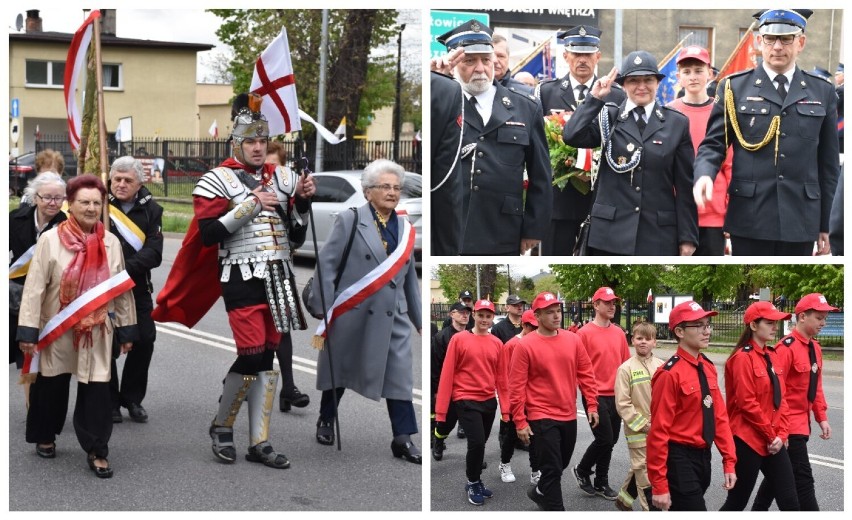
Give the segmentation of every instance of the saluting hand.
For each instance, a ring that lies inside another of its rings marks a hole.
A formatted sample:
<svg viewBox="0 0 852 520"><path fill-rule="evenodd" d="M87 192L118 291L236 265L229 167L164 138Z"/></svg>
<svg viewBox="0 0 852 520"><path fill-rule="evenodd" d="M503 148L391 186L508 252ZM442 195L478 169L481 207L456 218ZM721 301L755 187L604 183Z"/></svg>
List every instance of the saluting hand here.
<svg viewBox="0 0 852 520"><path fill-rule="evenodd" d="M614 66L608 75L598 79L593 85L591 91L591 95L598 99L602 100L611 92L612 84L615 80L618 74L618 69Z"/></svg>
<svg viewBox="0 0 852 520"><path fill-rule="evenodd" d="M430 65L430 71L437 72L452 77L454 68L464 57L464 51L463 47L458 47L446 55L439 58L432 59Z"/></svg>

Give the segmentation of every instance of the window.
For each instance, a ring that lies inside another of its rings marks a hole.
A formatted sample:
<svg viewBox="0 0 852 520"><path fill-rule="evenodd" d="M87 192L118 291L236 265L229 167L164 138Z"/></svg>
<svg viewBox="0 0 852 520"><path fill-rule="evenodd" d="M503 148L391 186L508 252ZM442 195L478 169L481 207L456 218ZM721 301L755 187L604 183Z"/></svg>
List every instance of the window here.
<svg viewBox="0 0 852 520"><path fill-rule="evenodd" d="M103 70L103 85L105 89L119 89L122 87L121 68L120 64L107 64L102 64Z"/></svg>
<svg viewBox="0 0 852 520"><path fill-rule="evenodd" d="M349 182L342 178L333 176L318 175L314 177L316 185L316 192L312 199L315 202L344 202L350 198L356 191Z"/></svg>
<svg viewBox="0 0 852 520"><path fill-rule="evenodd" d="M679 41L687 37L683 44L684 46L695 45L700 46L708 50L712 63L713 59L713 46L712 42L713 32L713 28L692 26L680 26L678 35Z"/></svg>
<svg viewBox="0 0 852 520"><path fill-rule="evenodd" d="M27 60L25 66L25 82L27 86L36 87L45 87L62 88L64 84L65 61L53 61ZM103 76L104 88L109 89L118 89L122 88L122 68L120 64L103 64Z"/></svg>

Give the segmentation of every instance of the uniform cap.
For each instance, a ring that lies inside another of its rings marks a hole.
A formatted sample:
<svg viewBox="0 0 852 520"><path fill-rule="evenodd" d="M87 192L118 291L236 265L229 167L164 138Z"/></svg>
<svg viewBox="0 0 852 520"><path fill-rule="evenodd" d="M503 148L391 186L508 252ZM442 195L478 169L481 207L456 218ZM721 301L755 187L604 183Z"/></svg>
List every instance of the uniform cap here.
<svg viewBox="0 0 852 520"><path fill-rule="evenodd" d="M826 311L838 311L839 309L830 305L822 294L818 293L811 293L804 296L797 304L795 308L795 313L798 314L807 310Z"/></svg>
<svg viewBox="0 0 852 520"><path fill-rule="evenodd" d="M843 63L839 63L836 70L836 73L844 73L844 65Z"/></svg>
<svg viewBox="0 0 852 520"><path fill-rule="evenodd" d="M761 301L750 305L746 310L744 316L744 323L747 325L759 319L765 319L773 321L790 319L792 315L789 313L785 313L778 310L771 302L765 301Z"/></svg>
<svg viewBox="0 0 852 520"><path fill-rule="evenodd" d="M784 35L797 34L804 31L808 19L814 11L806 9L771 9L757 12L752 16L758 20L758 29L760 34Z"/></svg>
<svg viewBox="0 0 852 520"><path fill-rule="evenodd" d="M474 311L485 310L489 310L493 313L495 312L495 308L493 303L491 301L482 299L484 300L477 300L474 305Z"/></svg>
<svg viewBox="0 0 852 520"><path fill-rule="evenodd" d="M459 293L459 299L473 299L471 292L467 290L464 290Z"/></svg>
<svg viewBox="0 0 852 520"><path fill-rule="evenodd" d="M521 318L522 324L525 323L532 325L534 327L538 327L539 325L535 317L533 310L525 310Z"/></svg>
<svg viewBox="0 0 852 520"><path fill-rule="evenodd" d="M565 50L569 52L578 53L594 53L600 51L600 36L602 32L599 28L583 25L579 25L557 34L557 39L564 40Z"/></svg>
<svg viewBox="0 0 852 520"><path fill-rule="evenodd" d="M611 288L607 287L601 287L595 292L592 298L593 302L598 300L609 301L622 298L617 296Z"/></svg>
<svg viewBox="0 0 852 520"><path fill-rule="evenodd" d="M466 54L480 54L493 52L492 35L493 32L491 28L476 20L469 20L444 34L436 38L437 42L445 45L449 52L459 47L463 48Z"/></svg>
<svg viewBox="0 0 852 520"><path fill-rule="evenodd" d="M708 65L711 65L708 49L698 46L688 46L683 48L682 48L676 60L677 64L686 59L692 59L700 61Z"/></svg>
<svg viewBox="0 0 852 520"><path fill-rule="evenodd" d="M659 80L665 79L665 75L659 73L657 61L651 54L646 51L634 51L627 56L624 61L619 74L615 81L619 84L623 86L625 78L631 76L640 76L653 75Z"/></svg>
<svg viewBox="0 0 852 520"><path fill-rule="evenodd" d="M553 293L547 292L542 292L535 297L532 304L532 311L536 311L553 305L562 303Z"/></svg>
<svg viewBox="0 0 852 520"><path fill-rule="evenodd" d="M509 305L522 304L526 304L527 302L519 297L518 295L510 295L507 297L506 304Z"/></svg>
<svg viewBox="0 0 852 520"><path fill-rule="evenodd" d="M468 306L460 302L456 302L451 306L450 311L462 311L466 310L468 311L472 311L471 307Z"/></svg>
<svg viewBox="0 0 852 520"><path fill-rule="evenodd" d="M705 317L718 315L718 312L714 311L706 311L697 303L693 301L688 301L677 305L672 310L669 315L669 328L673 329L678 325L682 323L701 319Z"/></svg>
<svg viewBox="0 0 852 520"><path fill-rule="evenodd" d="M812 72L816 75L820 77L830 83L832 82L832 74L826 69L821 67L815 66Z"/></svg>

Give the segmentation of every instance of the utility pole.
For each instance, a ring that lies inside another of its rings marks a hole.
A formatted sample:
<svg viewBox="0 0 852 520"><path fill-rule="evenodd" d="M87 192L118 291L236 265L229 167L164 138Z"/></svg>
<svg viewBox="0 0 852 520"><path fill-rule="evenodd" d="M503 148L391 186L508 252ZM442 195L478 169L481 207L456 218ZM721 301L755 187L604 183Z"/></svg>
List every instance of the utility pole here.
<svg viewBox="0 0 852 520"><path fill-rule="evenodd" d="M320 69L318 91L317 120L319 124L325 125L326 78L327 64L328 32L328 9L322 9L322 23L320 53ZM314 166L314 170L318 172L323 171L323 153L324 141L321 135L317 131L316 136L316 145Z"/></svg>
<svg viewBox="0 0 852 520"><path fill-rule="evenodd" d="M397 68L396 91L394 129L395 140L394 145L393 158L394 162L399 163L400 152L401 116L401 97L400 93L401 89L401 57L402 35L403 31L405 30L406 24L402 24L400 27L398 37L398 55Z"/></svg>

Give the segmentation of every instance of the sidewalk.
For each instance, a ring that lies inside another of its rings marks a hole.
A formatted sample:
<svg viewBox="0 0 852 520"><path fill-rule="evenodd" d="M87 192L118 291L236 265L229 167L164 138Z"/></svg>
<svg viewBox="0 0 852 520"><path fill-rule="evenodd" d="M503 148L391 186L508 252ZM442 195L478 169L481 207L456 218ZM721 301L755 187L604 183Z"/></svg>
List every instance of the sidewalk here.
<svg viewBox="0 0 852 520"><path fill-rule="evenodd" d="M843 377L843 360L823 360L823 371L824 375L834 377ZM676 345L672 343L665 343L659 342L657 347L654 350L656 356L664 360L670 358L676 352ZM729 355L728 353L722 353L710 352L705 355L714 363L717 368L717 372L722 373L724 370L724 364ZM633 352L631 347L631 353Z"/></svg>

